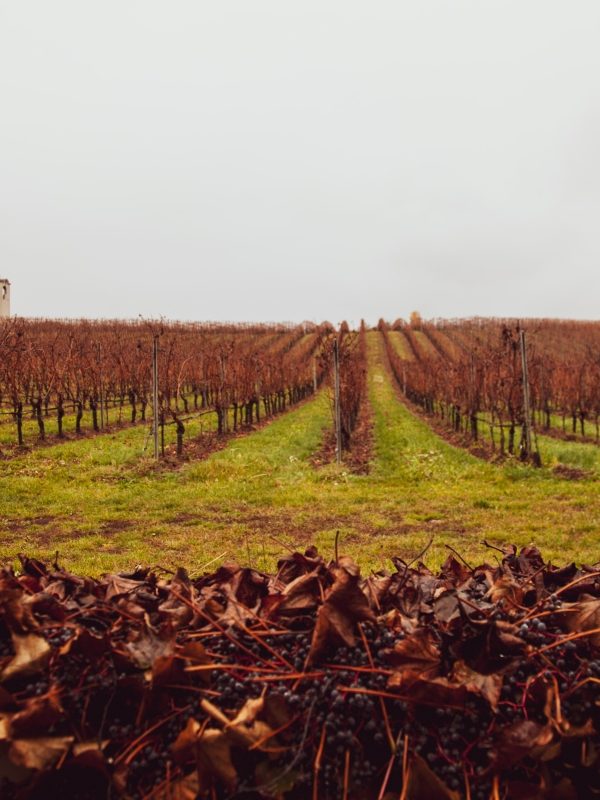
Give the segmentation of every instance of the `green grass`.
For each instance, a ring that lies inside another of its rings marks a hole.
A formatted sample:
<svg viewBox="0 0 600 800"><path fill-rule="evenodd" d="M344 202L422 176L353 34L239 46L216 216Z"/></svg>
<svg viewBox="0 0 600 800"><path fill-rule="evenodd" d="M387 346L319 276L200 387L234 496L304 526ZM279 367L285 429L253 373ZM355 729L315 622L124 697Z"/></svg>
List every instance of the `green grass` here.
<svg viewBox="0 0 600 800"><path fill-rule="evenodd" d="M598 442L595 441L596 433L595 421L592 419L585 420L585 437L581 434L581 430L579 420L577 422L577 429L573 433L572 424L572 418L567 416L564 427L562 415L556 414L550 414L550 421L551 429L556 432L561 434L565 433L575 441L581 441L598 446ZM536 422L539 429L543 431L544 419L540 419L536 412Z"/></svg>
<svg viewBox="0 0 600 800"><path fill-rule="evenodd" d="M17 444L17 431L13 415L3 405L0 420L0 447ZM30 407L25 407L23 411L22 431L25 447L33 447L39 443L39 429L36 419L32 416ZM122 422L124 426L131 425L131 407L128 402L120 408L111 404L105 410L109 425L118 428ZM67 404L68 409L63 418L63 431L67 438L75 437L76 412L72 410L71 404ZM50 439L58 436L58 426L56 413L53 409L48 415L43 417L46 436ZM83 412L81 427L83 434L93 434L93 416L91 410L86 407ZM149 405L146 410L147 422L142 422L140 418L140 405L138 404L137 426L146 430L151 423L152 415L152 410ZM193 409L193 395L188 395L191 414L195 413ZM98 422L101 417L98 410ZM170 407L174 408L173 400Z"/></svg>
<svg viewBox="0 0 600 800"><path fill-rule="evenodd" d="M600 519L600 502L597 481L564 481L547 469L538 470L515 462L496 467L444 442L400 402L386 370L380 333L368 333L369 365L369 395L373 410L375 449L370 476L356 476L334 466L314 470L309 460L321 443L323 429L331 424L330 401L325 391L251 435L230 440L226 447L202 462L188 463L175 470L155 469L143 447L147 432L141 427L40 449L0 463L0 555L11 560L20 551L46 559L58 549L62 562L70 569L96 574L141 563L171 567L184 563L194 574L214 558L237 559L270 570L287 546L305 546L313 542L332 556L336 531L340 530L341 550L354 555L364 568L388 565L390 556L412 557L434 535L426 561L434 567L447 556L446 543L458 549L470 563L494 556L480 544L483 537L494 543L538 544L546 556L560 562L570 559L594 562L600 558L597 535Z"/></svg>
<svg viewBox="0 0 600 800"><path fill-rule="evenodd" d="M561 465L578 468L594 474L600 477L600 447L593 443L563 440L537 433L537 439L541 458L544 467L551 468ZM483 441L491 444L492 438L488 425L479 425L479 432ZM496 446L499 451L500 443L500 431L496 426L493 436ZM517 428L515 436L515 448L517 451L521 436L521 430ZM508 430L505 430L505 446L508 446ZM489 415L483 413L478 416L489 419Z"/></svg>
<svg viewBox="0 0 600 800"><path fill-rule="evenodd" d="M395 351L399 356L399 357L408 361L414 360L414 356L407 339L401 331L388 331L388 337L390 342Z"/></svg>

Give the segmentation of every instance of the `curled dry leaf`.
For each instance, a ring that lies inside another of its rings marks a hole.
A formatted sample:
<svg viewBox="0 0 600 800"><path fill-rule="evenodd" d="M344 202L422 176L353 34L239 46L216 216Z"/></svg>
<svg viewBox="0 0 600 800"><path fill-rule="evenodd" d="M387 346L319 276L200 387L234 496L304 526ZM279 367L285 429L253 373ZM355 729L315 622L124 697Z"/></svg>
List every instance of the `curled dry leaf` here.
<svg viewBox="0 0 600 800"><path fill-rule="evenodd" d="M545 749L547 749L554 739L554 731L550 725L543 725L531 720L523 720L504 729L498 738L495 761L496 765L505 767L519 762L526 757L540 757Z"/></svg>
<svg viewBox="0 0 600 800"><path fill-rule="evenodd" d="M586 631L598 630L599 631L590 635L590 643L597 647L600 647L600 599L595 598L585 595L580 600L569 608L569 613L565 614L566 627L568 631L576 633Z"/></svg>
<svg viewBox="0 0 600 800"><path fill-rule="evenodd" d="M440 660L441 654L439 644L433 632L426 628L420 628L405 638L397 641L389 655L387 660L395 668L394 685L402 685L402 674L409 673L415 674L425 678L436 678L440 673L441 665Z"/></svg>
<svg viewBox="0 0 600 800"><path fill-rule="evenodd" d="M201 788L199 776L196 769L192 772L179 778L176 778L166 785L162 785L148 796L148 800L197 800Z"/></svg>
<svg viewBox="0 0 600 800"><path fill-rule="evenodd" d="M4 668L0 676L0 681L7 681L14 677L31 675L41 670L49 660L51 648L47 641L41 636L32 633L24 635L13 634L12 641L15 654L11 660Z"/></svg>
<svg viewBox="0 0 600 800"><path fill-rule="evenodd" d="M452 790L435 774L424 760L419 755L415 754L411 759L409 766L408 777L408 785L407 800L460 800L460 796L458 792Z"/></svg>
<svg viewBox="0 0 600 800"><path fill-rule="evenodd" d="M35 770L46 770L52 766L68 752L74 740L74 736L56 736L54 737L43 737L24 739L12 739L10 747L9 756L15 765Z"/></svg>
<svg viewBox="0 0 600 800"><path fill-rule="evenodd" d="M239 779L231 757L232 742L229 736L221 730L207 727L198 739L196 749L198 764L198 772L202 789L209 789L214 777L230 790L234 789Z"/></svg>
<svg viewBox="0 0 600 800"><path fill-rule="evenodd" d="M581 798L595 796L600 765L600 647L595 633L566 641L565 626L584 634L597 628L600 583L588 568L546 566L537 550L508 548L501 563L473 568L450 557L436 576L423 565L393 559L396 571L383 571L362 582L356 564L345 557L327 565L314 549L282 559L274 576L231 564L191 581L183 569L167 579L144 569L95 581L24 560L24 575L0 569L0 792L3 800L33 800L89 790L93 798L177 800L235 797L254 792L281 800L303 800L316 792L320 800L370 800L425 797L454 800L468 783L472 798L506 797L572 800L574 783ZM397 736L398 754L392 757L389 738ZM407 763L411 785L403 785Z"/></svg>
<svg viewBox="0 0 600 800"><path fill-rule="evenodd" d="M318 611L308 659L308 664L314 664L329 647L343 644L353 648L356 644L356 633L357 623L366 621L375 622L375 614L369 606L367 599L360 587L360 573L352 559L340 559L340 564L331 570L335 581L325 596L325 601Z"/></svg>
<svg viewBox="0 0 600 800"><path fill-rule="evenodd" d="M462 661L456 661L453 667L451 677L453 682L464 686L470 692L479 694L486 699L494 710L497 708L500 698L504 679L502 673L493 673L485 675L477 672L473 670Z"/></svg>

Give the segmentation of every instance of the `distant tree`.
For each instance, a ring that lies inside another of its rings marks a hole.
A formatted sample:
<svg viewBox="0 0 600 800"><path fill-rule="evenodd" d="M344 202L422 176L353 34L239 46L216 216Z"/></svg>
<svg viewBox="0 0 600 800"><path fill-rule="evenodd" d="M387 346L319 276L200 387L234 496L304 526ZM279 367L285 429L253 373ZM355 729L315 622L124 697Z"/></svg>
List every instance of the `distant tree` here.
<svg viewBox="0 0 600 800"><path fill-rule="evenodd" d="M418 311L411 311L409 323L411 328L415 330L420 330L422 326L422 317Z"/></svg>

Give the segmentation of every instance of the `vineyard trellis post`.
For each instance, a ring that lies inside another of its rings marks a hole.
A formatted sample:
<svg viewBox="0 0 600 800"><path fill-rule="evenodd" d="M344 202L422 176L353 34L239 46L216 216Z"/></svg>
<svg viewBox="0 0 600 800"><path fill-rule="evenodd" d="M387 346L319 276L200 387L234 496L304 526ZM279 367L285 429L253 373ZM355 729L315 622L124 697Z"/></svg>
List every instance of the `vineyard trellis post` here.
<svg viewBox="0 0 600 800"><path fill-rule="evenodd" d="M159 460L159 426L158 397L158 336L155 334L153 338L152 365L152 370L153 392L152 396L153 408L153 429L154 451L154 456L155 460Z"/></svg>
<svg viewBox="0 0 600 800"><path fill-rule="evenodd" d="M526 348L526 342L525 331L520 330L520 344L522 364L523 390L524 415L525 429L525 438L528 458L532 457L531 417L529 384Z"/></svg>
<svg viewBox="0 0 600 800"><path fill-rule="evenodd" d="M105 427L105 415L104 411L105 407L104 392L104 384L102 362L102 347L100 341L97 344L97 354L99 374L99 393L100 415L100 427L103 431Z"/></svg>
<svg viewBox="0 0 600 800"><path fill-rule="evenodd" d="M342 458L341 417L340 398L340 374L339 351L339 344L337 339L335 339L333 348L334 364L334 401L335 423L336 445L336 460L337 464L341 464Z"/></svg>
<svg viewBox="0 0 600 800"><path fill-rule="evenodd" d="M313 392L316 393L317 389L317 366L316 357L317 356L313 357Z"/></svg>

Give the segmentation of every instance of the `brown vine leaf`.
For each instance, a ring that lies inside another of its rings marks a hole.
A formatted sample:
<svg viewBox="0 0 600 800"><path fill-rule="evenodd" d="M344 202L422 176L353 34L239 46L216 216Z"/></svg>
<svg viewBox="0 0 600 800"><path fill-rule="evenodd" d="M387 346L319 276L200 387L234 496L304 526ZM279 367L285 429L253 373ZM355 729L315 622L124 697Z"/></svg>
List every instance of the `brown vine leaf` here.
<svg viewBox="0 0 600 800"><path fill-rule="evenodd" d="M451 677L454 682L465 686L468 691L479 694L486 699L494 710L497 708L501 693L504 680L502 674L498 673L484 674L477 672L469 667L462 661L458 661L454 664Z"/></svg>
<svg viewBox="0 0 600 800"><path fill-rule="evenodd" d="M196 750L199 734L202 728L201 724L191 717L187 722L186 726L180 732L170 749L175 763L182 764L195 759Z"/></svg>
<svg viewBox="0 0 600 800"><path fill-rule="evenodd" d="M517 763L526 757L541 757L544 750L550 746L555 735L550 725L543 725L531 720L523 720L501 730L498 740L495 755L495 763L499 765L504 769L513 764Z"/></svg>
<svg viewBox="0 0 600 800"><path fill-rule="evenodd" d="M35 697L27 701L24 708L13 715L10 724L11 738L25 738L36 736L40 730L48 729L55 723L59 721L64 713L58 698L58 693L53 693L46 697Z"/></svg>
<svg viewBox="0 0 600 800"><path fill-rule="evenodd" d="M198 772L202 788L206 790L210 785L213 776L218 777L231 791L235 788L238 778L231 756L231 741L227 733L215 728L207 728L197 740Z"/></svg>
<svg viewBox="0 0 600 800"><path fill-rule="evenodd" d="M409 784L407 796L408 800L459 800L460 796L458 792L453 791L441 781L422 758L418 754L414 754L411 759L409 769Z"/></svg>
<svg viewBox="0 0 600 800"><path fill-rule="evenodd" d="M492 603L496 603L506 599L509 603L517 606L523 603L524 592L522 587L510 574L506 573L500 575L494 580L487 593L487 596Z"/></svg>
<svg viewBox="0 0 600 800"><path fill-rule="evenodd" d="M353 648L356 644L356 627L359 621L375 621L375 614L369 606L368 600L359 585L360 575L358 568L351 559L344 557L331 570L335 582L325 595L325 600L318 612L307 662L312 665L331 645L345 645Z"/></svg>
<svg viewBox="0 0 600 800"><path fill-rule="evenodd" d="M427 628L419 628L409 636L396 642L388 657L388 661L395 669L396 675L392 676L391 682L395 678L393 685L400 685L401 677L404 673L415 673L423 678L436 678L440 673L440 651L439 646L431 630Z"/></svg>
<svg viewBox="0 0 600 800"><path fill-rule="evenodd" d="M115 574L110 574L105 576L106 593L105 598L107 601L119 596L128 594L134 591L140 587L140 581L134 580Z"/></svg>
<svg viewBox="0 0 600 800"><path fill-rule="evenodd" d="M74 740L74 736L55 736L24 739L13 739L10 746L9 755L11 760L15 765L37 770L44 770L49 768L59 760L70 748Z"/></svg>
<svg viewBox="0 0 600 800"><path fill-rule="evenodd" d="M300 613L306 613L311 611L317 607L320 595L318 578L319 570L313 570L313 571L299 576L290 582L280 594L277 609L278 613L284 615L294 615Z"/></svg>
<svg viewBox="0 0 600 800"><path fill-rule="evenodd" d="M148 800L195 800L199 796L200 788L199 772L195 771L189 774L172 781L165 786L161 786L148 796Z"/></svg>
<svg viewBox="0 0 600 800"><path fill-rule="evenodd" d="M600 628L600 599L594 598L588 595L583 595L579 601L571 606L571 613L565 615L567 629L572 632L581 632ZM588 640L594 647L600 647L600 633L591 634Z"/></svg>
<svg viewBox="0 0 600 800"><path fill-rule="evenodd" d="M44 667L49 659L52 648L44 638L35 634L29 634L23 635L13 634L12 639L15 655L5 667L0 676L0 680L5 681L16 676L23 676L36 673Z"/></svg>
<svg viewBox="0 0 600 800"><path fill-rule="evenodd" d="M169 637L162 637L158 636L151 631L147 630L139 634L136 639L125 644L125 648L128 653L133 664L137 667L143 669L150 669L157 658L169 655L173 651L174 645L174 641Z"/></svg>

